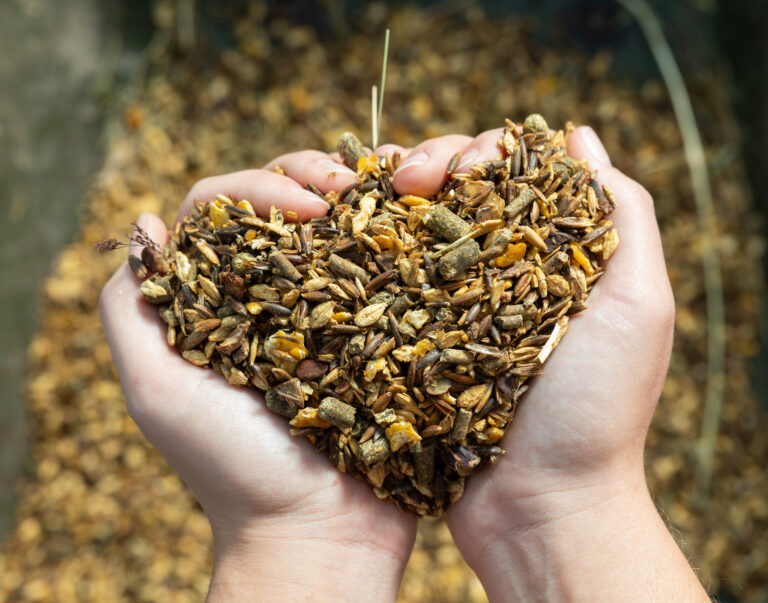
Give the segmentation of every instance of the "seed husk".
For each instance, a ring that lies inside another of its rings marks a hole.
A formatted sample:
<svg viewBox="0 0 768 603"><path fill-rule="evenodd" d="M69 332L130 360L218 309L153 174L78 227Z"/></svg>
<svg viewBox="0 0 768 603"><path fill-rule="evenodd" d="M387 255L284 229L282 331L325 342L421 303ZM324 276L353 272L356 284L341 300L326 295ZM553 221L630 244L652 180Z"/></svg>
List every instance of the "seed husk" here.
<svg viewBox="0 0 768 603"><path fill-rule="evenodd" d="M281 251L275 251L270 254L269 259L273 266L276 273L288 279L293 282L298 282L302 277L301 273L296 268L286 257Z"/></svg>
<svg viewBox="0 0 768 603"><path fill-rule="evenodd" d="M360 280L363 284L367 284L370 280L370 275L366 270L347 260L335 254L331 254L329 258L329 265L330 269L339 274L347 277L353 280L356 278Z"/></svg>
<svg viewBox="0 0 768 603"><path fill-rule="evenodd" d="M355 324L360 327L369 327L374 325L383 315L387 308L387 303L376 303L371 305L367 306L357 313L354 319Z"/></svg>
<svg viewBox="0 0 768 603"><path fill-rule="evenodd" d="M296 367L296 375L300 380L309 381L319 379L328 372L330 364L310 359L305 359Z"/></svg>
<svg viewBox="0 0 768 603"><path fill-rule="evenodd" d="M292 419L298 414L298 409L280 397L274 389L270 389L265 394L265 402L268 409L272 412L290 419Z"/></svg>
<svg viewBox="0 0 768 603"><path fill-rule="evenodd" d="M148 274L147 268L139 257L132 254L128 256L128 262L129 266L136 277L140 279L145 279Z"/></svg>

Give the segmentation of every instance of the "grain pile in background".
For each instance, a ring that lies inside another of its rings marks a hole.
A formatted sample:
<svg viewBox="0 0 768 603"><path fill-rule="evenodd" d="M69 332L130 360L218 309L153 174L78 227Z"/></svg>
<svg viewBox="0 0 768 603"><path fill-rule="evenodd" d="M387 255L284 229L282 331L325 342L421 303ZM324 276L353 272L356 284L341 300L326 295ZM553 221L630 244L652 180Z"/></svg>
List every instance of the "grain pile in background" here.
<svg viewBox="0 0 768 603"><path fill-rule="evenodd" d="M41 329L31 347L29 409L32 416L32 472L19 486L18 528L7 538L0 555L0 597L18 600L88 600L199 600L208 585L210 533L191 494L143 439L126 414L96 311L99 290L121 259L97 257L89 246L106 235L120 236L140 211L157 211L169 222L177 210L176 203L199 177L263 164L277 154L305 147L332 149L343 130L358 130L370 120L370 84L378 78L383 11L373 6L365 19L370 31L341 28L345 35L319 40L314 30L277 20L265 27L264 12L257 7L234 20L237 46L214 54L210 72L170 51L166 27L175 21L167 6L161 4L156 15L161 32L152 50L149 74L116 129L107 160L84 207L81 235L58 259L55 272L46 284ZM765 599L768 553L757 540L768 530L768 486L763 466L767 453L768 422L749 391L746 367L754 351L758 300L764 289L758 265L763 243L757 238L742 163L727 144L736 137L733 118L716 77L701 84L707 95L705 130L721 227L720 240L728 305L726 399L711 502L707 510L693 509L691 450L699 429L706 345L699 243L692 196L675 123L663 88L656 81L637 86L612 81L608 54L585 57L532 43L515 18L485 19L479 12L444 16L402 8L387 14L393 33L382 140L409 145L428 137L455 132L474 133L496 126L501 117L539 111L555 124L570 119L596 127L617 166L645 184L655 197L670 274L677 299L676 338L670 373L650 437L647 459L651 489L709 588L727 587L740 598ZM441 521L423 521L401 592L403 600L467 601L485 599L480 586L461 560Z"/></svg>

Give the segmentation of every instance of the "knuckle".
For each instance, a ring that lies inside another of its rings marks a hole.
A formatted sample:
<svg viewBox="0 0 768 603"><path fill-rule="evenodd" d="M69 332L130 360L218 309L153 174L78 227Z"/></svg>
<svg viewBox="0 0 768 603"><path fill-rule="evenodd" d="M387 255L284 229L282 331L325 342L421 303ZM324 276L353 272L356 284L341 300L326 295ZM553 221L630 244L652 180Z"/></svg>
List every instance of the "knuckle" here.
<svg viewBox="0 0 768 603"><path fill-rule="evenodd" d="M503 134L505 128L494 128L496 129L487 130L477 135L474 140L483 143L496 143Z"/></svg>
<svg viewBox="0 0 768 603"><path fill-rule="evenodd" d="M99 294L98 303L98 309L103 322L110 309L110 303L113 297L113 291L115 287L115 280L120 269L118 269L103 286Z"/></svg>
<svg viewBox="0 0 768 603"><path fill-rule="evenodd" d="M203 191L210 187L213 182L213 177L207 177L198 181L192 186L187 195L187 199L194 201L200 196Z"/></svg>
<svg viewBox="0 0 768 603"><path fill-rule="evenodd" d="M675 310L674 296L669 281L665 277L664 281L652 290L647 297L647 301L644 305L644 311L649 328L656 330L662 334L670 333L674 330Z"/></svg>
<svg viewBox="0 0 768 603"><path fill-rule="evenodd" d="M646 209L653 209L654 205L653 198L649 191L641 184L631 179L627 178L627 182L624 188L624 194L630 199L632 203L641 205Z"/></svg>

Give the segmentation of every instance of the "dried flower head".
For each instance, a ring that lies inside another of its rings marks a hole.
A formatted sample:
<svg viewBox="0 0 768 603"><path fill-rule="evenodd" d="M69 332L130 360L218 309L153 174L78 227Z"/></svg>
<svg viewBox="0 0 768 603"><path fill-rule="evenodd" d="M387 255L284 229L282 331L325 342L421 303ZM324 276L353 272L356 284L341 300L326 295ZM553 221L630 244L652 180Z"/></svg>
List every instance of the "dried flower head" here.
<svg viewBox="0 0 768 603"><path fill-rule="evenodd" d="M133 233L127 238L129 242L124 242L114 238L98 241L92 245L98 253L103 253L130 246L131 242L135 243L142 248L147 247L158 253L162 253L162 249L148 234L145 229L136 223L131 223L134 228Z"/></svg>

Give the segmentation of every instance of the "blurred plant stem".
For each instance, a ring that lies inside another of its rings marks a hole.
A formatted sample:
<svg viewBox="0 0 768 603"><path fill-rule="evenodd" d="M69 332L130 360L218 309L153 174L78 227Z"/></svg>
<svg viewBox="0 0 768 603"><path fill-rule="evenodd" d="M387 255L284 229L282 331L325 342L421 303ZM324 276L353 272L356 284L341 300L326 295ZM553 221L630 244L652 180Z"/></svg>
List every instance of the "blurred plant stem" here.
<svg viewBox="0 0 768 603"><path fill-rule="evenodd" d="M685 82L657 17L646 0L617 0L621 5L634 17L647 40L669 93L673 108L681 133L686 161L690 172L700 229L703 235L702 260L704 270L708 337L707 387L700 436L694 447L696 466L696 491L694 499L697 505L703 507L707 505L713 472L714 456L723 404L725 363L725 313L720 259L717 248L718 235L716 217L711 186L703 143Z"/></svg>

